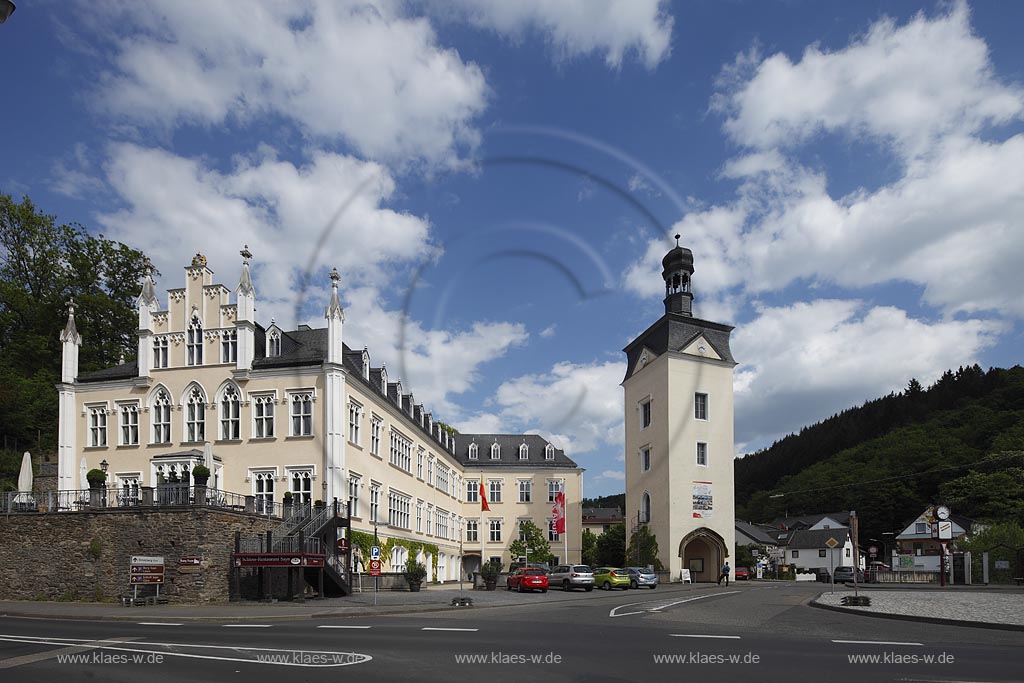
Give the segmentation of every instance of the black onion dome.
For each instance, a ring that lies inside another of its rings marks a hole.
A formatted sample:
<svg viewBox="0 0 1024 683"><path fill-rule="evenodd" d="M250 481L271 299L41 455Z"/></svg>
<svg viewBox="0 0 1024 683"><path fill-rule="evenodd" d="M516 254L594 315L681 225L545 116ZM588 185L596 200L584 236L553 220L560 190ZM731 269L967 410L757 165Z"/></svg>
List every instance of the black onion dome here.
<svg viewBox="0 0 1024 683"><path fill-rule="evenodd" d="M677 245L667 253L662 261L663 269L667 272L683 269L693 273L693 255L691 250L678 245L678 240L680 236L676 235Z"/></svg>

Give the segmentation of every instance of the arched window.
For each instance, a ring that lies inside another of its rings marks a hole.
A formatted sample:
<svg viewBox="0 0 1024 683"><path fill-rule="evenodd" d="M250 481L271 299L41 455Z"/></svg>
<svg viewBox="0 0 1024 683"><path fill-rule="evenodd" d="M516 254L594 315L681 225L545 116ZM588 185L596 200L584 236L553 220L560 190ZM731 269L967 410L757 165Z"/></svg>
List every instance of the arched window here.
<svg viewBox="0 0 1024 683"><path fill-rule="evenodd" d="M153 401L152 408L152 443L156 444L171 443L171 399L166 390L160 389L157 393Z"/></svg>
<svg viewBox="0 0 1024 683"><path fill-rule="evenodd" d="M478 460L478 447L476 443L471 443L469 447L469 460Z"/></svg>
<svg viewBox="0 0 1024 683"><path fill-rule="evenodd" d="M202 390L197 385L190 390L188 395L186 407L186 430L185 428L186 441L193 442L200 442L205 441L205 407L206 399Z"/></svg>
<svg viewBox="0 0 1024 683"><path fill-rule="evenodd" d="M223 391L220 403L220 438L224 440L236 440L240 439L240 402L237 390L233 385L229 385Z"/></svg>
<svg viewBox="0 0 1024 683"><path fill-rule="evenodd" d="M311 496L312 486L312 472L309 468L308 469L292 470L290 476L290 489L293 494L293 499L296 504L308 507L312 502Z"/></svg>
<svg viewBox="0 0 1024 683"><path fill-rule="evenodd" d="M492 460L500 459L500 445L496 442L491 445L490 452L490 456Z"/></svg>
<svg viewBox="0 0 1024 683"><path fill-rule="evenodd" d="M268 335L267 350L267 356L272 357L281 356L281 336L280 331L276 329L272 329Z"/></svg>
<svg viewBox="0 0 1024 683"><path fill-rule="evenodd" d="M545 460L554 460L554 447L550 444L545 445Z"/></svg>
<svg viewBox="0 0 1024 683"><path fill-rule="evenodd" d="M187 331L187 364L191 366L202 365L203 361L203 331L202 324L198 317L194 315Z"/></svg>
<svg viewBox="0 0 1024 683"><path fill-rule="evenodd" d="M527 460L529 456L529 449L527 444L524 441L519 448L519 460Z"/></svg>
<svg viewBox="0 0 1024 683"><path fill-rule="evenodd" d="M650 523L651 519L651 501L649 493L644 492L641 499L640 520L641 523Z"/></svg>

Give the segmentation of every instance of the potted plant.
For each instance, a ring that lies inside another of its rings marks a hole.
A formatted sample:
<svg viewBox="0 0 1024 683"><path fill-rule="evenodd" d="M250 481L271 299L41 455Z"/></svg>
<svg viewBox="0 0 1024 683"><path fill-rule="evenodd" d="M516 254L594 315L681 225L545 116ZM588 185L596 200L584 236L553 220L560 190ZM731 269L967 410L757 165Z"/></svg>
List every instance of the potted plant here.
<svg viewBox="0 0 1024 683"><path fill-rule="evenodd" d="M105 502L105 489L107 476L105 472L99 469L92 469L87 472L86 477L90 487L89 502L90 507L96 508L103 507Z"/></svg>
<svg viewBox="0 0 1024 683"><path fill-rule="evenodd" d="M319 511L324 509L326 506L325 502L322 500L316 500L314 503L314 507Z"/></svg>
<svg viewBox="0 0 1024 683"><path fill-rule="evenodd" d="M414 558L410 557L406 563L404 571L404 576L409 585L410 591L415 592L420 591L421 584L427 575L427 569L425 565Z"/></svg>
<svg viewBox="0 0 1024 683"><path fill-rule="evenodd" d="M195 485L195 504L199 506L205 506L207 497L207 486L210 475L210 470L204 465L197 465L191 471L193 480Z"/></svg>
<svg viewBox="0 0 1024 683"><path fill-rule="evenodd" d="M292 491L285 491L283 495L283 504L286 510L286 514L290 514L294 501L294 497Z"/></svg>
<svg viewBox="0 0 1024 683"><path fill-rule="evenodd" d="M495 590L498 577L502 569L502 563L497 560L492 560L482 565L480 572L480 576L484 583L486 590L491 591Z"/></svg>

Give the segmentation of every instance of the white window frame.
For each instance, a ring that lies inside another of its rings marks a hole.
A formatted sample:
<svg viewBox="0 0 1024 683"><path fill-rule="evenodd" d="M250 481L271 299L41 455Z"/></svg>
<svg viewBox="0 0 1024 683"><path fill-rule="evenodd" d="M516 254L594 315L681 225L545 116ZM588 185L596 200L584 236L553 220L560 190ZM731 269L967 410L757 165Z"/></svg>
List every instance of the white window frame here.
<svg viewBox="0 0 1024 683"><path fill-rule="evenodd" d="M694 397L694 420L707 421L709 412L709 397L707 393L703 392L695 392Z"/></svg>
<svg viewBox="0 0 1024 683"><path fill-rule="evenodd" d="M237 360L237 330L222 330L221 335L221 363L235 363Z"/></svg>
<svg viewBox="0 0 1024 683"><path fill-rule="evenodd" d="M224 440L241 440L241 393L235 385L227 384L222 390L220 399L218 403L218 419L219 439ZM228 398L233 395L233 402Z"/></svg>
<svg viewBox="0 0 1024 683"><path fill-rule="evenodd" d="M153 369L161 369L169 367L169 340L167 336L154 336L153 341Z"/></svg>
<svg viewBox="0 0 1024 683"><path fill-rule="evenodd" d="M545 445L545 460L549 461L554 460L554 447L550 444Z"/></svg>
<svg viewBox="0 0 1024 683"><path fill-rule="evenodd" d="M423 521L424 503L421 499L417 499L416 510L416 527L415 531L418 533L422 533L423 529Z"/></svg>
<svg viewBox="0 0 1024 683"><path fill-rule="evenodd" d="M199 443L206 441L206 405L207 399L206 392L199 385L193 384L188 388L184 403L185 421L184 442Z"/></svg>
<svg viewBox="0 0 1024 683"><path fill-rule="evenodd" d="M359 447L361 435L360 436L363 407L360 403L350 399L348 409L349 407L349 442Z"/></svg>
<svg viewBox="0 0 1024 683"><path fill-rule="evenodd" d="M151 444L168 444L172 442L172 420L171 415L173 403L170 393L163 386L154 393L151 408ZM167 438L159 438L163 435Z"/></svg>
<svg viewBox="0 0 1024 683"><path fill-rule="evenodd" d="M478 460L478 446L475 442L470 444L469 449L469 454L468 456L470 460Z"/></svg>
<svg viewBox="0 0 1024 683"><path fill-rule="evenodd" d="M412 455L413 441L393 427L390 429L390 456L389 460L390 464L410 474L412 471Z"/></svg>
<svg viewBox="0 0 1024 683"><path fill-rule="evenodd" d="M466 496L465 503L479 503L479 492L480 480L471 480L467 479L465 488L466 492Z"/></svg>
<svg viewBox="0 0 1024 683"><path fill-rule="evenodd" d="M138 401L117 402L118 422L118 445L123 446L136 446L140 444L140 428L139 415L141 411L140 406Z"/></svg>
<svg viewBox="0 0 1024 683"><path fill-rule="evenodd" d="M532 503L532 479L518 479L518 493L519 503L525 503L527 504Z"/></svg>
<svg viewBox="0 0 1024 683"><path fill-rule="evenodd" d="M479 521L475 519L467 519L465 522L465 543L479 543Z"/></svg>
<svg viewBox="0 0 1024 683"><path fill-rule="evenodd" d="M705 442L696 442L696 465L702 467L709 467L709 461L708 444Z"/></svg>
<svg viewBox="0 0 1024 683"><path fill-rule="evenodd" d="M279 357L281 354L282 343L281 342L281 331L275 328L271 330L267 335L266 357Z"/></svg>
<svg viewBox="0 0 1024 683"><path fill-rule="evenodd" d="M407 530L411 530L411 513L412 497L409 495L395 489L389 488L388 496L389 514L389 523L391 527L395 527Z"/></svg>
<svg viewBox="0 0 1024 683"><path fill-rule="evenodd" d="M257 510L263 510L265 505L270 504L272 509L276 492L276 484L278 477L278 471L277 467L255 467L248 470L249 476L252 486L252 492L256 500Z"/></svg>
<svg viewBox="0 0 1024 683"><path fill-rule="evenodd" d="M287 488L293 495L293 504L307 507L312 505L313 499L313 483L316 479L316 472L315 465L285 466L285 473Z"/></svg>
<svg viewBox="0 0 1024 683"><path fill-rule="evenodd" d="M494 442L490 447L490 456L491 460L500 460L500 444Z"/></svg>
<svg viewBox="0 0 1024 683"><path fill-rule="evenodd" d="M498 518L488 519L489 541L491 543L502 543L502 519Z"/></svg>
<svg viewBox="0 0 1024 683"><path fill-rule="evenodd" d="M547 518L547 527L548 531L547 538L549 542L556 542L560 541L560 534L556 531L555 522L554 518Z"/></svg>
<svg viewBox="0 0 1024 683"><path fill-rule="evenodd" d="M271 439L276 437L275 425L277 397L276 392L268 392L266 393L250 394L250 402L252 406L252 438L259 439Z"/></svg>
<svg viewBox="0 0 1024 683"><path fill-rule="evenodd" d="M199 366L203 365L203 326L202 322L197 315L193 315L186 332L186 366Z"/></svg>
<svg viewBox="0 0 1024 683"><path fill-rule="evenodd" d="M105 402L101 404L85 404L86 412L88 420L88 446L93 448L106 447L108 444L107 431L107 416L108 408Z"/></svg>
<svg viewBox="0 0 1024 683"><path fill-rule="evenodd" d="M557 493L561 493L562 483L560 479L547 479L547 485L548 493L547 502L552 503L556 502Z"/></svg>
<svg viewBox="0 0 1024 683"><path fill-rule="evenodd" d="M348 481L349 501L350 513L352 517L359 518L359 490L362 484L362 476L349 471Z"/></svg>
<svg viewBox="0 0 1024 683"><path fill-rule="evenodd" d="M380 448L381 436L383 425L383 419L374 414L371 414L370 454L380 456Z"/></svg>
<svg viewBox="0 0 1024 683"><path fill-rule="evenodd" d="M519 447L519 460L528 460L529 456L529 449L528 445L524 441Z"/></svg>
<svg viewBox="0 0 1024 683"><path fill-rule="evenodd" d="M488 479L488 495L487 499L489 504L494 503L501 503L503 483L503 479Z"/></svg>
<svg viewBox="0 0 1024 683"><path fill-rule="evenodd" d="M306 437L314 435L314 405L316 401L316 395L314 389L295 389L286 391L289 421L289 437ZM296 406L303 407L308 401L309 412L296 413ZM299 427L298 434L296 428L297 424ZM308 419L308 424L303 421Z"/></svg>
<svg viewBox="0 0 1024 683"><path fill-rule="evenodd" d="M428 455L427 460L427 484L430 486L434 486L434 473L435 459L433 455Z"/></svg>
<svg viewBox="0 0 1024 683"><path fill-rule="evenodd" d="M369 520L372 523L380 523L379 515L380 507L380 502L381 484L377 482L371 481L370 488L370 497Z"/></svg>

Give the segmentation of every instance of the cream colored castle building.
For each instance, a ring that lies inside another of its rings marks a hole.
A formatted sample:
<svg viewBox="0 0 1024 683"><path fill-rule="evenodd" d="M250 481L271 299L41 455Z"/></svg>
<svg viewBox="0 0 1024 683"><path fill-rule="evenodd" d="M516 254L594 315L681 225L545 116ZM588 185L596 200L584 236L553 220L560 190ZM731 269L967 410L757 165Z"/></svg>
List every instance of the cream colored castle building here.
<svg viewBox="0 0 1024 683"><path fill-rule="evenodd" d="M679 580L682 569L688 569L693 581L717 580L719 567L730 557L735 541L734 507L733 370L736 364L729 348L730 326L693 318L691 280L694 271L692 251L679 246L663 257L663 277L666 285L665 314L626 347L627 371L623 384L625 396L626 510L627 535L644 525L657 537L659 558L674 580Z"/></svg>
<svg viewBox="0 0 1024 683"><path fill-rule="evenodd" d="M248 267L252 254L245 248L239 281L234 291L216 282L205 258L198 254L184 270L184 287L167 290L167 306L162 308L151 277L145 280L138 301L138 360L91 373L78 373L78 347L86 341L76 332L73 307L61 337L64 352L60 400L58 489L80 489L82 456L91 470L106 462L108 485L131 495L172 477L189 483L191 470L202 463L211 468L210 488L254 497L258 510L277 512L287 490L297 504L335 500L351 503L352 529L437 545L436 567L438 580L454 580L479 568L481 555L510 563L509 544L518 537L518 523L528 519L547 531L553 553L563 561L580 561L582 470L557 447L536 434L453 434L443 428L398 378L390 379L386 366L372 367L368 349L352 350L343 341L345 315L339 301L339 275L331 272L331 288L324 293L326 327L285 330L273 322L266 328L256 321L256 294ZM554 495L562 489L566 494L567 538L549 530ZM407 558L405 547L397 546L386 570L399 571ZM482 513L478 494L481 481L491 510Z"/></svg>

